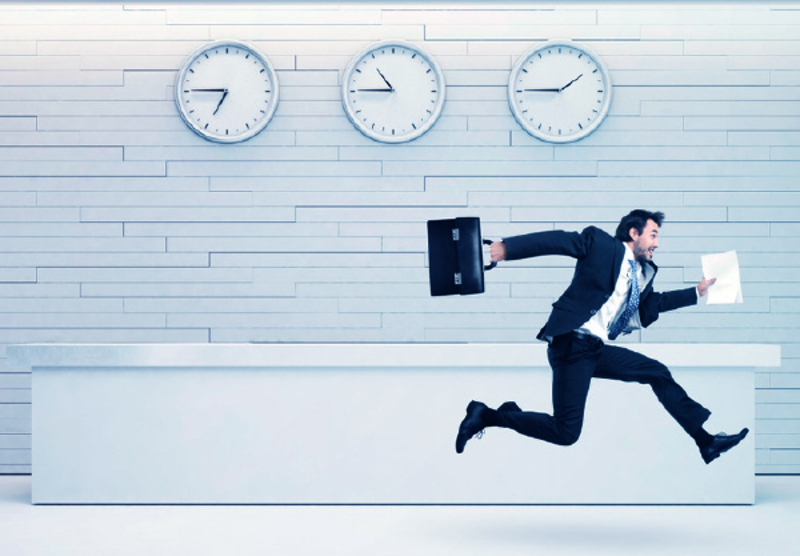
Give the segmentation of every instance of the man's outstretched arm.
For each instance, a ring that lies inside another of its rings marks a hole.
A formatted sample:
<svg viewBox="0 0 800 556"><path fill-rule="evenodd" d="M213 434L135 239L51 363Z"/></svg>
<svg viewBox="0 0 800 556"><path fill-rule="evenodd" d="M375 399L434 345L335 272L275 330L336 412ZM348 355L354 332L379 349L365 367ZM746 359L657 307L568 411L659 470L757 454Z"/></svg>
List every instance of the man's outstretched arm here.
<svg viewBox="0 0 800 556"><path fill-rule="evenodd" d="M496 242L490 247L491 261L498 262L505 260L516 260L546 255L562 255L580 259L586 256L595 240L596 234L606 234L595 227L590 227L580 232L558 230L538 232L504 238L503 241Z"/></svg>
<svg viewBox="0 0 800 556"><path fill-rule="evenodd" d="M639 307L639 313L642 326L647 327L658 319L659 314L665 312L697 304L699 298L707 295L709 288L716 282L716 278L707 279L703 278L695 288L690 288L679 290L664 292L652 292L643 299Z"/></svg>

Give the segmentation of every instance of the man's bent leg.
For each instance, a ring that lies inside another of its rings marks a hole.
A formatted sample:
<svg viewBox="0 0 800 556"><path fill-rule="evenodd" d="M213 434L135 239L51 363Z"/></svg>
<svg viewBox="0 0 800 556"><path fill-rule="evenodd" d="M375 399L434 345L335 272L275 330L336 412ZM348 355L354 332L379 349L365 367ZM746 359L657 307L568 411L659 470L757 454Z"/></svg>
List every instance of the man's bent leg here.
<svg viewBox="0 0 800 556"><path fill-rule="evenodd" d="M604 346L594 376L600 378L637 382L650 385L657 398L669 413L689 435L695 435L710 415L710 411L689 397L685 391L673 378L667 367L658 361L627 349L616 346Z"/></svg>
<svg viewBox="0 0 800 556"><path fill-rule="evenodd" d="M570 445L576 442L581 432L586 399L592 377L599 359L603 343L599 340L589 336L579 336L573 333L554 338L548 349L548 356L553 372L552 397L553 407L553 415L528 411L488 411L484 418L487 426L498 426L512 429L521 434L559 445Z"/></svg>

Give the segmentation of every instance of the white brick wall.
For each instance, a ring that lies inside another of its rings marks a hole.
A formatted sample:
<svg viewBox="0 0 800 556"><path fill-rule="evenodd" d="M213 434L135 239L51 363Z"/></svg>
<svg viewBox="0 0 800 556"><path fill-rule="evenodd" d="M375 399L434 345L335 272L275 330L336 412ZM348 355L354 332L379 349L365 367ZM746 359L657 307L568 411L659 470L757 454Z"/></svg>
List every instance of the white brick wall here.
<svg viewBox="0 0 800 556"><path fill-rule="evenodd" d="M620 216L635 206L667 212L659 256L661 289L683 287L700 279L700 254L737 249L741 263L745 305L698 307L667 315L632 342L776 342L783 347L783 366L758 373L756 442L759 473L800 473L800 128L800 3L758 4L516 3L499 9L477 2L444 8L382 2L331 8L197 5L121 4L0 5L0 473L30 472L30 375L5 363L5 345L20 342L530 342L571 275L571 261L556 258L514 263L488 275L487 294L468 298L429 298L427 283L425 221L464 214L481 216L487 237L597 224L612 231ZM371 42L399 37L423 44L443 66L449 91L443 116L431 132L411 144L387 146L366 139L352 127L341 109L338 84L350 57ZM515 59L536 42L559 37L584 41L605 59L616 87L610 115L598 132L577 144L546 145L524 133L507 110L506 83ZM281 84L281 105L267 129L245 145L227 146L206 143L183 125L172 102L172 84L181 61L202 43L230 37L251 42L274 62Z"/></svg>

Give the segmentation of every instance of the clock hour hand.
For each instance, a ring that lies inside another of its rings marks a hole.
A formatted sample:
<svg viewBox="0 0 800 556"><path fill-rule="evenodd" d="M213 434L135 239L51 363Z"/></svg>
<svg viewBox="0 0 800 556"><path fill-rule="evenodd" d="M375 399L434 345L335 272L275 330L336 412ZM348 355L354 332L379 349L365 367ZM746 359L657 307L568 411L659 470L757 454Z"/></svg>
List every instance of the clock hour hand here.
<svg viewBox="0 0 800 556"><path fill-rule="evenodd" d="M582 73L575 78L560 89L559 88L559 92L563 91L564 90L577 81L584 75Z"/></svg>
<svg viewBox="0 0 800 556"><path fill-rule="evenodd" d="M394 89L392 85L391 84L377 67L376 70L389 88L390 88L391 91L394 91Z"/></svg>
<svg viewBox="0 0 800 556"><path fill-rule="evenodd" d="M212 114L212 115L216 115L228 94L228 89L224 89L222 97L219 102L216 108Z"/></svg>

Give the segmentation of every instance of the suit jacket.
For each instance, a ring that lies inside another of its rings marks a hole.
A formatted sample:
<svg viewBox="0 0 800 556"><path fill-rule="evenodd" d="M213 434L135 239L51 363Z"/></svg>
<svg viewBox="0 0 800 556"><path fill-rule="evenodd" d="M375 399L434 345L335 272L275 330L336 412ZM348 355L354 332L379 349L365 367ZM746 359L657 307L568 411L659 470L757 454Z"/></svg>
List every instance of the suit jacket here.
<svg viewBox="0 0 800 556"><path fill-rule="evenodd" d="M591 226L580 232L552 231L532 233L503 239L507 249L507 261L546 255L566 255L577 259L574 275L571 284L554 304L548 321L536 337L542 339L568 333L580 327L590 319L610 297L613 291L623 263L625 248L623 243L597 227ZM641 324L644 328L656 321L661 312L696 304L697 296L693 288L660 293L653 290L653 285L658 268L652 261L647 261L654 271L653 277L641 294L638 311Z"/></svg>

